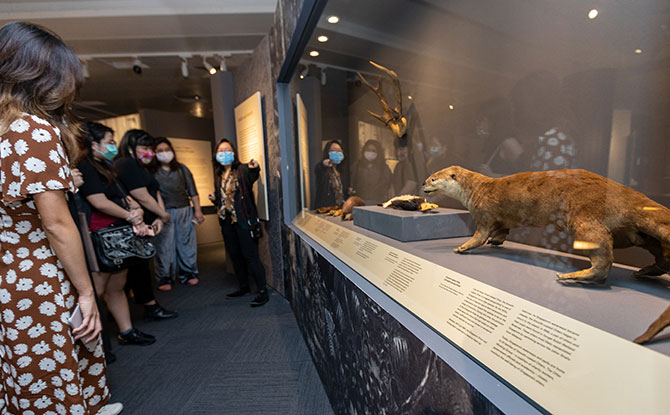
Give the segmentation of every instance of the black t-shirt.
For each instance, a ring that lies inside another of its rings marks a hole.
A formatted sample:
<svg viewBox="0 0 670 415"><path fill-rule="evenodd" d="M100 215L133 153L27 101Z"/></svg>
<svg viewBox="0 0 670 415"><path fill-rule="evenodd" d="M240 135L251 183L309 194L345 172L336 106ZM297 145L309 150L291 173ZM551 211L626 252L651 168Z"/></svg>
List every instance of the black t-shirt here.
<svg viewBox="0 0 670 415"><path fill-rule="evenodd" d="M159 188L159 184L151 173L142 166L138 161L131 157L125 157L116 161L115 164L120 181L129 192L142 187L146 187L150 195L157 200L157 196ZM149 224L153 222L158 216L143 206L145 214L144 217L145 223Z"/></svg>
<svg viewBox="0 0 670 415"><path fill-rule="evenodd" d="M103 194L111 201L119 206L124 207L122 200L124 195L118 185L112 182L108 182L106 178L98 172L88 160L84 159L79 163L77 167L81 172L83 177L84 183L79 189L79 194L85 198L86 197L95 194Z"/></svg>

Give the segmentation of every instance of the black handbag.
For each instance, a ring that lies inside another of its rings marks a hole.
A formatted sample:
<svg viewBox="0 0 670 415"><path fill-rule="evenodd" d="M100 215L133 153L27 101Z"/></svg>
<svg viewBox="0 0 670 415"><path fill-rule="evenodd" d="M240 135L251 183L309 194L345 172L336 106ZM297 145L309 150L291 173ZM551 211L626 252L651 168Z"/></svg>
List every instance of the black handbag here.
<svg viewBox="0 0 670 415"><path fill-rule="evenodd" d="M141 237L136 235L133 230L133 225L111 226L91 232L91 236L98 264L101 270L106 271L113 271L127 268L140 259L151 259L156 253L156 249L153 243L149 237Z"/></svg>
<svg viewBox="0 0 670 415"><path fill-rule="evenodd" d="M91 231L91 237L98 264L101 271L114 271L127 268L139 260L152 258L156 253L156 249L150 237L141 237L135 234L133 230L133 226L129 224L113 224L110 226L99 230ZM117 182L116 184L123 196L122 201L126 210L130 210L126 200L127 194Z"/></svg>

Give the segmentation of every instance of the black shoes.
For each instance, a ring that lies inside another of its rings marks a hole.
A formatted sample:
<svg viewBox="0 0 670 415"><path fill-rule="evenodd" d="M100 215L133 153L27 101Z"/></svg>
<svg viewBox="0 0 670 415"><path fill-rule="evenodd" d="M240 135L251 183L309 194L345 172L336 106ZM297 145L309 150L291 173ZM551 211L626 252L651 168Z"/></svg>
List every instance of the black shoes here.
<svg viewBox="0 0 670 415"><path fill-rule="evenodd" d="M176 318L179 314L175 311L171 311L164 308L159 304L158 303L149 306L145 306L145 316L147 319L160 320Z"/></svg>
<svg viewBox="0 0 670 415"><path fill-rule="evenodd" d="M153 344L156 340L154 336L144 333L133 327L130 332L126 334L119 334L117 336L119 344L124 345L139 345L144 346Z"/></svg>
<svg viewBox="0 0 670 415"><path fill-rule="evenodd" d="M235 298L243 296L249 293L250 291L251 290L247 287L245 288L241 288L237 290L230 293L226 294L226 298L232 299L230 298Z"/></svg>
<svg viewBox="0 0 670 415"><path fill-rule="evenodd" d="M257 307L261 306L265 304L269 301L269 295L267 289L263 289L265 290L260 291L254 299L250 304L251 307Z"/></svg>

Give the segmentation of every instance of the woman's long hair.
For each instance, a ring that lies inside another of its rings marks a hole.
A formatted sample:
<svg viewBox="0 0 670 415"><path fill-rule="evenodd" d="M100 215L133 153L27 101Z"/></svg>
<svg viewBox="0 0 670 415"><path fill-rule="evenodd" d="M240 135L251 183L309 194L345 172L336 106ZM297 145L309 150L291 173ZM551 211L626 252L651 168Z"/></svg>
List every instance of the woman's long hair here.
<svg viewBox="0 0 670 415"><path fill-rule="evenodd" d="M106 133L114 133L113 129L99 123L93 122L86 122L83 129L85 134L84 144L85 158L94 167L96 171L106 179L108 183L112 183L116 181L117 177L116 170L112 164L99 160L94 157L94 150L91 148L93 143L99 144L101 140L105 137Z"/></svg>
<svg viewBox="0 0 670 415"><path fill-rule="evenodd" d="M166 144L171 149L169 150L173 152L174 156L168 166L171 171L175 171L180 168L180 164L177 160L177 156L173 146L169 140L165 137L155 137L155 143L153 147L154 152L156 153L156 148L161 144ZM154 172L157 171L161 164L155 157L149 165L149 169Z"/></svg>
<svg viewBox="0 0 670 415"><path fill-rule="evenodd" d="M57 35L45 28L33 24L21 22L11 22L0 28L0 135L5 133L13 121L21 117L22 113L31 114L44 119L60 130L61 138L71 163L75 164L80 156L80 131L78 122L70 110L78 91L84 81L80 62L74 53Z"/></svg>
<svg viewBox="0 0 670 415"><path fill-rule="evenodd" d="M142 146L153 147L155 139L144 130L136 129L131 129L126 132L122 138L119 149L119 158L131 157L137 159L136 151L136 147L141 145Z"/></svg>
<svg viewBox="0 0 670 415"><path fill-rule="evenodd" d="M213 157L213 163L215 171L217 177L223 175L225 167L216 161L216 153L220 145L224 143L228 143L233 150L234 156L234 160L231 166L231 170L236 170L240 163L238 158L238 154L235 146L226 138L223 138L219 140L214 148L215 150Z"/></svg>

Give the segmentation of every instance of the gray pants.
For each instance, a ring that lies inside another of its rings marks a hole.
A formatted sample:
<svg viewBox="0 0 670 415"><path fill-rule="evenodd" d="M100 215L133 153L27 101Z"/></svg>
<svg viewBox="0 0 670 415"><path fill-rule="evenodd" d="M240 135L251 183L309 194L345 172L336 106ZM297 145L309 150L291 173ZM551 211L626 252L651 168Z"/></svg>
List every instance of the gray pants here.
<svg viewBox="0 0 670 415"><path fill-rule="evenodd" d="M174 281L175 277L181 277L187 274L198 274L197 261L197 246L195 226L192 222L193 214L191 206L180 208L170 208L166 209L171 216L170 222L165 225L161 233L154 239L157 250L155 257L155 275L159 284L167 283Z"/></svg>

